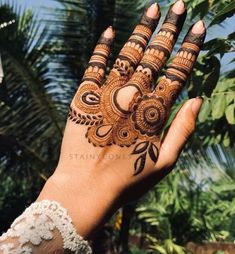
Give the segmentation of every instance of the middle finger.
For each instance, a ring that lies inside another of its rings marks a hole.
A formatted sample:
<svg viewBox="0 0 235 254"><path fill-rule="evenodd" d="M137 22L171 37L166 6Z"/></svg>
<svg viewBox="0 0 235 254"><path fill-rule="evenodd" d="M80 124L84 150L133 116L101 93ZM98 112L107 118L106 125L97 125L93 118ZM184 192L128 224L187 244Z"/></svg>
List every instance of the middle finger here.
<svg viewBox="0 0 235 254"><path fill-rule="evenodd" d="M148 90L152 82L156 80L160 70L164 66L172 51L175 43L181 30L185 20L187 14L184 2L182 0L178 0L174 5L172 5L168 12L164 22L161 28L157 34L153 39L148 46L140 63L132 77L129 82L132 83L140 83L145 84L145 89Z"/></svg>

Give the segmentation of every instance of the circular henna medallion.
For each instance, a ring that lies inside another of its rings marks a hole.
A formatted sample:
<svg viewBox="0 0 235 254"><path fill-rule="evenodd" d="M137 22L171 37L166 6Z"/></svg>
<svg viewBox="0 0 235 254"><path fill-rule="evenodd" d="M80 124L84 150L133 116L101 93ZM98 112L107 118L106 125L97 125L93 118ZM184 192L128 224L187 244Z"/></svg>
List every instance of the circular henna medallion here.
<svg viewBox="0 0 235 254"><path fill-rule="evenodd" d="M128 147L136 142L137 138L138 138L137 133L133 128L129 121L127 120L122 120L118 122L113 129L113 139L114 143L120 146L126 146Z"/></svg>
<svg viewBox="0 0 235 254"><path fill-rule="evenodd" d="M165 105L164 104L164 100L153 95L150 96L146 95L141 98L139 98L133 108L133 112L131 117L136 130L142 134L142 135L146 135L149 137L153 137L157 135L161 132L167 118L167 109Z"/></svg>

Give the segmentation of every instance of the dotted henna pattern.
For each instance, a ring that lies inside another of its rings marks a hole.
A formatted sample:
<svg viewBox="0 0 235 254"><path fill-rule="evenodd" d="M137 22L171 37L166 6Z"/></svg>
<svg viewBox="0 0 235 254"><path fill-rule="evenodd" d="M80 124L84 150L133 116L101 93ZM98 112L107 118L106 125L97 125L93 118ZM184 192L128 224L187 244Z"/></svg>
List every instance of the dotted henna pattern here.
<svg viewBox="0 0 235 254"><path fill-rule="evenodd" d="M134 164L134 175L137 175L144 170L147 159L155 163L158 157L158 152L160 141L160 136L169 115L171 107L178 96L191 71L204 40L206 34L193 34L191 30L188 32L180 49L164 75L160 80L156 86L154 83L161 69L169 57L173 49L174 44L183 25L186 15L186 10L182 15L177 15L170 8L162 27L147 47L150 38L157 25L160 15L155 19L149 19L145 13L131 36L120 52L114 65L106 81L102 83L112 40L107 40L102 36L95 49L83 78L83 81L75 96L70 108L69 119L77 124L88 125L86 136L89 142L96 146L102 147L110 145L117 145L121 147L129 147L134 146L130 153L136 158Z"/></svg>

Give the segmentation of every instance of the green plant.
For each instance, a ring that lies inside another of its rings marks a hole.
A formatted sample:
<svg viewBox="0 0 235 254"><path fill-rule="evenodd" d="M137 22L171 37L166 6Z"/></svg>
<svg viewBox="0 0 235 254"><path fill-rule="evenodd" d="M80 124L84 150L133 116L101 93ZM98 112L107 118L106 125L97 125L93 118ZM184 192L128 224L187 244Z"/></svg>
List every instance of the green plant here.
<svg viewBox="0 0 235 254"><path fill-rule="evenodd" d="M1 30L0 47L2 61L5 77L1 85L0 98L0 116L1 120L0 127L0 155L1 169L0 173L2 186L0 197L2 201L0 208L3 215L0 220L1 230L8 227L11 220L25 208L25 204L32 202L35 198L46 179L54 168L56 164L63 127L65 120L62 101L58 95L63 93L62 86L55 85L56 79L56 73L53 67L49 67L51 63L50 58L50 38L46 27L42 27L33 15L32 11L28 10L23 11L15 5L4 4L1 0L0 15L0 23L6 22L14 19L16 22ZM11 207L16 207L11 213L7 213ZM57 89L62 89L59 94ZM52 69L54 77L52 81Z"/></svg>
<svg viewBox="0 0 235 254"><path fill-rule="evenodd" d="M177 169L155 187L154 191L150 193L148 198L137 207L138 218L147 225L144 227L148 229L145 232L150 243L150 250L154 250L160 253L184 253L184 247L187 242L193 241L197 242L206 241L228 241L233 239L235 235L233 230L231 230L232 224L235 218L235 200L233 195L234 189L234 181L225 177L220 173L218 173L220 181L205 179L196 183L191 174L189 169Z"/></svg>

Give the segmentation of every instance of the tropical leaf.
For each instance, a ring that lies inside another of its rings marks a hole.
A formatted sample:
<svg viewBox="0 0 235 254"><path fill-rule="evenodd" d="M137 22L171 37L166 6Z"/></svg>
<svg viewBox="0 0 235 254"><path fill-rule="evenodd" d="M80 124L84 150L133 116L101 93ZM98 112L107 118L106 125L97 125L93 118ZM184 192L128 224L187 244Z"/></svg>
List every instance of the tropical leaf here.
<svg viewBox="0 0 235 254"><path fill-rule="evenodd" d="M211 27L212 25L220 23L227 18L232 16L234 14L235 10L235 2L233 1L231 1L231 2L225 5L223 9L219 11L210 24Z"/></svg>

